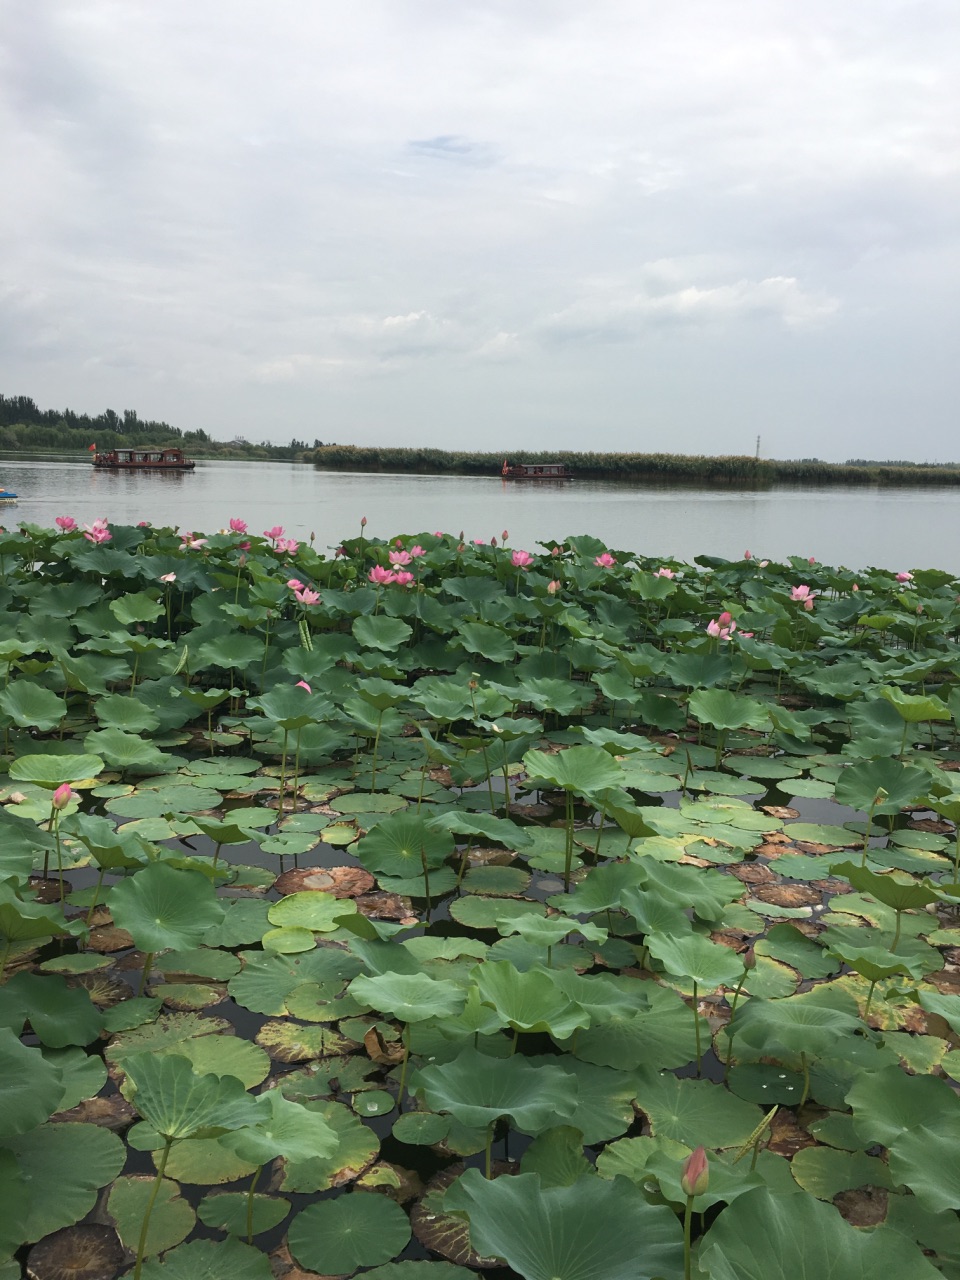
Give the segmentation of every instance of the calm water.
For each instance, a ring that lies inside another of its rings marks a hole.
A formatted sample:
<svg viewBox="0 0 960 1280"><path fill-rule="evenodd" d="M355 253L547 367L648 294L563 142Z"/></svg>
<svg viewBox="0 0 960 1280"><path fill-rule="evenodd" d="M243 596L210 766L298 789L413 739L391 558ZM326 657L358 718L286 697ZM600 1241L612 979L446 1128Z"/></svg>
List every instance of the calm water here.
<svg viewBox="0 0 960 1280"><path fill-rule="evenodd" d="M359 533L361 515L368 516L367 535L378 537L441 530L487 541L508 529L512 546L535 549L538 540L588 533L615 547L686 561L703 552L738 559L748 547L757 555L777 559L795 554L856 568L872 565L890 568L938 567L960 574L960 488L884 491L856 488L780 489L761 492L641 487L593 481L535 485L503 483L499 477L484 478L323 473L307 465L249 462L200 462L193 473L177 475L98 473L85 461L0 459L0 485L19 493L18 506L0 510L0 522L51 525L56 515L69 514L81 522L104 516L116 524L147 520L205 532L225 526L231 515L244 518L255 533L280 523L290 535L303 538L315 532L318 548L334 547L342 538Z"/></svg>

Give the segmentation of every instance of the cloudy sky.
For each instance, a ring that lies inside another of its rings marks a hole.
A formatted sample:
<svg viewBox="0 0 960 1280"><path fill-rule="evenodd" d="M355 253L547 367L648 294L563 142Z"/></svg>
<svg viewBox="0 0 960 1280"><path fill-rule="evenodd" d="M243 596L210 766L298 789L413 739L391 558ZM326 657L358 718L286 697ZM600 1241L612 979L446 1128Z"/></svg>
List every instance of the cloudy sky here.
<svg viewBox="0 0 960 1280"><path fill-rule="evenodd" d="M960 459L956 428L960 299L960 5L942 0L450 0L0 0L0 391L93 413L124 408L217 436L502 449L514 446L720 453L761 453L770 457Z"/></svg>

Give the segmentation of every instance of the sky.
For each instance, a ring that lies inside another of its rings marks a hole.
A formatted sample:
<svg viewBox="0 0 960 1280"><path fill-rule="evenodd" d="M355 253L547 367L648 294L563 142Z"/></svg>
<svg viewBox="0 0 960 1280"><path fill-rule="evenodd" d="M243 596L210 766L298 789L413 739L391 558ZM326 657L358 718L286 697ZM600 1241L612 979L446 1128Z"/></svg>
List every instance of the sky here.
<svg viewBox="0 0 960 1280"><path fill-rule="evenodd" d="M130 410L215 437L508 451L512 448L743 454L778 458L960 460L955 428L960 378L960 5L944 0L508 0L0 0L0 393L30 395L43 408Z"/></svg>

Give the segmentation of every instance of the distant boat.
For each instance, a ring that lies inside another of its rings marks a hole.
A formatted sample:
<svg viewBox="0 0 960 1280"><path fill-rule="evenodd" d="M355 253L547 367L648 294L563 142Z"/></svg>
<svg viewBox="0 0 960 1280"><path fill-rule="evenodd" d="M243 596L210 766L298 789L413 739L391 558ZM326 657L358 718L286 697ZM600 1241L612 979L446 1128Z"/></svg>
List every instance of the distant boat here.
<svg viewBox="0 0 960 1280"><path fill-rule="evenodd" d="M510 480L553 481L573 479L572 474L563 463L523 464L516 464L511 466L505 458L501 472L502 479Z"/></svg>
<svg viewBox="0 0 960 1280"><path fill-rule="evenodd" d="M187 471L195 469L195 461L186 458L180 448L144 448L142 449L118 449L94 452L92 461L95 468L116 471Z"/></svg>
<svg viewBox="0 0 960 1280"><path fill-rule="evenodd" d="M0 505L14 505L17 503L18 495L14 492L4 489L0 489Z"/></svg>

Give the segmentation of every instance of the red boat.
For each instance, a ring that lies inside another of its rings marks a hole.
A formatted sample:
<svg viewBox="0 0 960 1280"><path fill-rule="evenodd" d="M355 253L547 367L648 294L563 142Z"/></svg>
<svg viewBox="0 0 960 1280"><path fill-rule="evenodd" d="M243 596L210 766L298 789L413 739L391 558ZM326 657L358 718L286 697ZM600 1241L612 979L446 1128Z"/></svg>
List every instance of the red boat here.
<svg viewBox="0 0 960 1280"><path fill-rule="evenodd" d="M511 466L505 458L501 472L502 479L513 480L552 481L573 479L572 474L563 463L525 464L516 464Z"/></svg>
<svg viewBox="0 0 960 1280"><path fill-rule="evenodd" d="M144 448L138 449L122 448L108 451L95 452L92 461L95 468L116 471L140 470L161 471L188 471L194 469L195 462L184 457L182 450L175 448Z"/></svg>

